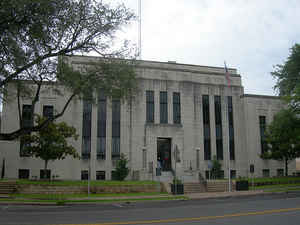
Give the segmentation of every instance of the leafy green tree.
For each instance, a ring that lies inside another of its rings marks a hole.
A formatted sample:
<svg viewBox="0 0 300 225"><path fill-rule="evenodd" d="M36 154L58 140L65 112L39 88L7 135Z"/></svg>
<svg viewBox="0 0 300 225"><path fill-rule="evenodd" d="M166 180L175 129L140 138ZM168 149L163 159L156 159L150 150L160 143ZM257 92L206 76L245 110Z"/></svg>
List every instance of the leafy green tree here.
<svg viewBox="0 0 300 225"><path fill-rule="evenodd" d="M288 176L288 163L296 158L300 156L300 119L299 115L291 109L284 109L275 115L273 120L266 130L265 138L268 145L268 150L260 156L264 159L271 159L283 161L285 162L285 175Z"/></svg>
<svg viewBox="0 0 300 225"><path fill-rule="evenodd" d="M300 44L296 44L290 49L290 53L287 59L283 65L277 65L275 66L275 70L271 73L272 75L276 80L276 84L274 88L278 91L280 96L281 96L288 101L289 105L295 109L300 110Z"/></svg>
<svg viewBox="0 0 300 225"><path fill-rule="evenodd" d="M114 174L114 179L122 181L126 178L129 173L129 169L127 165L128 165L128 160L124 154L121 154L120 159L118 159L116 167Z"/></svg>
<svg viewBox="0 0 300 225"><path fill-rule="evenodd" d="M19 110L18 116L21 125L22 116L20 103L23 97L31 99L32 115L35 111L35 105L39 101L41 92L46 86L55 89L59 95L60 85L66 85L70 94L66 97L65 105L61 111L41 124L27 127L21 127L9 133L0 133L0 140L13 140L25 134L40 130L50 122L62 116L72 100L77 97L81 98L88 91L95 90L100 86L108 97L126 97L133 93L136 86L134 69L135 61L135 56L128 42L124 40L123 44L114 45L116 33L135 18L134 14L122 4L113 3L109 4L102 1L88 0L53 0L49 1L39 0L1 0L0 5L0 96L5 101L16 98ZM80 70L72 70L69 56L79 55L93 53L103 58L86 66Z"/></svg>
<svg viewBox="0 0 300 225"><path fill-rule="evenodd" d="M213 179L220 179L221 177L221 169L222 165L221 164L217 158L218 157L214 156L212 162L211 175Z"/></svg>
<svg viewBox="0 0 300 225"><path fill-rule="evenodd" d="M29 144L25 149L29 156L31 156L42 159L44 162L44 174L46 174L48 163L50 161L58 160L62 160L66 158L66 156L71 156L75 158L79 158L79 155L74 147L68 143L67 139L73 139L77 140L78 136L74 127L69 126L64 122L57 123L51 122L45 127L41 129L37 132L29 135L25 135L22 137L23 141ZM43 123L47 119L42 117L37 116L36 122L38 125Z"/></svg>

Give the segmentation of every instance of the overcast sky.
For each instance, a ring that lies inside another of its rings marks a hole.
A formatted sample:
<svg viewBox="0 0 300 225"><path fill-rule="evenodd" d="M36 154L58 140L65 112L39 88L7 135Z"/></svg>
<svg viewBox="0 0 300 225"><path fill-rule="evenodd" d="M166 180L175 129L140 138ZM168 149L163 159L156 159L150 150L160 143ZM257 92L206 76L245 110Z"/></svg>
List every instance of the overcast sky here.
<svg viewBox="0 0 300 225"><path fill-rule="evenodd" d="M142 60L173 61L180 63L223 67L225 59L228 67L236 68L241 75L246 94L256 94L275 95L273 88L275 82L269 73L273 70L273 65L282 64L288 56L290 47L297 42L299 43L300 33L299 25L300 17L300 0L294 0L142 0ZM133 24L131 28L127 28L123 31L133 42L137 42L137 24ZM137 13L138 0L117 0L131 8Z"/></svg>

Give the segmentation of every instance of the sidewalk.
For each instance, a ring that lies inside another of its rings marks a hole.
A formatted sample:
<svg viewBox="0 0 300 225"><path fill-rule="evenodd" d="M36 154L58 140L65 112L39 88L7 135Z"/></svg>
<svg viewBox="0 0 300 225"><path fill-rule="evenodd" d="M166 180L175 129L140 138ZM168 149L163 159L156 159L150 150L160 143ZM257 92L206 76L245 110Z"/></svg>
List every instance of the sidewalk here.
<svg viewBox="0 0 300 225"><path fill-rule="evenodd" d="M260 195L265 194L269 194L261 190L253 190L249 191L241 191L223 192L210 192L200 193L196 193L184 194L190 199L200 199L217 198L234 197L243 196Z"/></svg>

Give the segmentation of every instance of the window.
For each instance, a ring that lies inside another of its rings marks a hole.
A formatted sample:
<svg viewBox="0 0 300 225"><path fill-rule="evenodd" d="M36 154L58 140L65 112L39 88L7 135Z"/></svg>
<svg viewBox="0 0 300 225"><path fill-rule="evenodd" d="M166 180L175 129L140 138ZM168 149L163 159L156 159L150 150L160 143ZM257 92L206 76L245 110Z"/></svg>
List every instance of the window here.
<svg viewBox="0 0 300 225"><path fill-rule="evenodd" d="M167 92L163 91L161 92L160 93L160 123L168 123L168 99Z"/></svg>
<svg viewBox="0 0 300 225"><path fill-rule="evenodd" d="M154 91L148 91L150 90L146 91L146 122L149 123L154 123Z"/></svg>
<svg viewBox="0 0 300 225"><path fill-rule="evenodd" d="M145 149L143 149L143 151L142 158L143 156L142 160L143 164L143 168L146 169L147 163L147 150Z"/></svg>
<svg viewBox="0 0 300 225"><path fill-rule="evenodd" d="M199 169L200 167L200 151L198 148L196 151L196 168Z"/></svg>
<svg viewBox="0 0 300 225"><path fill-rule="evenodd" d="M30 170L28 169L19 169L18 174L18 178L21 179L29 179L30 175Z"/></svg>
<svg viewBox="0 0 300 225"><path fill-rule="evenodd" d="M210 179L210 172L211 171L207 170L205 172L205 179L208 180Z"/></svg>
<svg viewBox="0 0 300 225"><path fill-rule="evenodd" d="M232 96L228 96L227 98L228 102L228 113L229 131L229 146L230 156L230 160L235 160L235 155L234 138L234 131L233 114L233 109L232 100Z"/></svg>
<svg viewBox="0 0 300 225"><path fill-rule="evenodd" d="M105 180L105 171L96 171L96 180Z"/></svg>
<svg viewBox="0 0 300 225"><path fill-rule="evenodd" d="M81 173L81 180L88 180L89 178L89 174L88 170L82 170Z"/></svg>
<svg viewBox="0 0 300 225"><path fill-rule="evenodd" d="M270 177L270 170L268 169L263 169L262 174L263 172L263 177Z"/></svg>
<svg viewBox="0 0 300 225"><path fill-rule="evenodd" d="M277 176L280 177L284 176L284 169L277 169Z"/></svg>
<svg viewBox="0 0 300 225"><path fill-rule="evenodd" d="M40 179L50 179L51 177L51 170L47 169L45 173L45 171L46 170L42 169L40 171Z"/></svg>
<svg viewBox="0 0 300 225"><path fill-rule="evenodd" d="M84 101L83 99L83 114L82 133L82 159L86 159L90 158L91 146L91 128L92 110L92 102L89 100L85 99Z"/></svg>
<svg viewBox="0 0 300 225"><path fill-rule="evenodd" d="M181 124L181 108L180 97L180 93L176 92L174 92L173 95L173 123L176 124Z"/></svg>
<svg viewBox="0 0 300 225"><path fill-rule="evenodd" d="M119 159L120 157L120 118L121 114L120 109L121 111L120 104L120 100L113 100L112 103L112 159Z"/></svg>
<svg viewBox="0 0 300 225"><path fill-rule="evenodd" d="M25 128L32 127L33 125L32 105L23 105L22 108L22 119L21 126ZM24 141L21 139L20 144L20 156L23 157L28 157L29 155L26 148L29 147L30 147L30 143L28 143Z"/></svg>
<svg viewBox="0 0 300 225"><path fill-rule="evenodd" d="M224 179L224 170L221 170L220 173L220 177L218 178L223 179Z"/></svg>
<svg viewBox="0 0 300 225"><path fill-rule="evenodd" d="M260 130L261 146L261 154L265 153L267 150L267 143L265 139L266 122L266 117L264 116L259 116L259 124Z"/></svg>
<svg viewBox="0 0 300 225"><path fill-rule="evenodd" d="M202 98L203 117L204 136L204 160L211 160L211 147L210 130L210 119L209 100L209 96L207 95L203 95Z"/></svg>
<svg viewBox="0 0 300 225"><path fill-rule="evenodd" d="M236 170L232 170L231 169L230 174L231 179L236 179Z"/></svg>
<svg viewBox="0 0 300 225"><path fill-rule="evenodd" d="M105 159L106 157L106 130L107 110L107 102L106 97L99 93L98 96L98 106L97 127L97 159Z"/></svg>
<svg viewBox="0 0 300 225"><path fill-rule="evenodd" d="M223 160L223 144L222 127L222 121L221 104L221 97L219 96L215 96L215 117L216 135L216 143L217 159L219 160Z"/></svg>
<svg viewBox="0 0 300 225"><path fill-rule="evenodd" d="M54 114L54 107L51 105L44 105L43 108L43 117L48 118L53 118Z"/></svg>

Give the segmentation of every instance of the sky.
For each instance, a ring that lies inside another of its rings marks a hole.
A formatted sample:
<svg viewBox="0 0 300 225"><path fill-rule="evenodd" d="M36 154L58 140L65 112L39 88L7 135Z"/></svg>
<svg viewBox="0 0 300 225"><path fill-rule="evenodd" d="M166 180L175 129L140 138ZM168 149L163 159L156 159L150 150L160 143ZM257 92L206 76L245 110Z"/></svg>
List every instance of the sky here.
<svg viewBox="0 0 300 225"><path fill-rule="evenodd" d="M289 54L289 50L295 43L299 43L300 33L299 25L300 17L300 0L295 0L141 0L142 4L142 60L175 61L179 63L223 67L225 60L228 67L237 69L242 78L242 83L247 94L275 95L276 93L273 88L275 82L270 73L275 65L284 63ZM125 27L119 35L126 37L133 43L137 43L138 37L138 25L136 21L129 26ZM113 0L117 2L123 3L137 14L138 0Z"/></svg>

